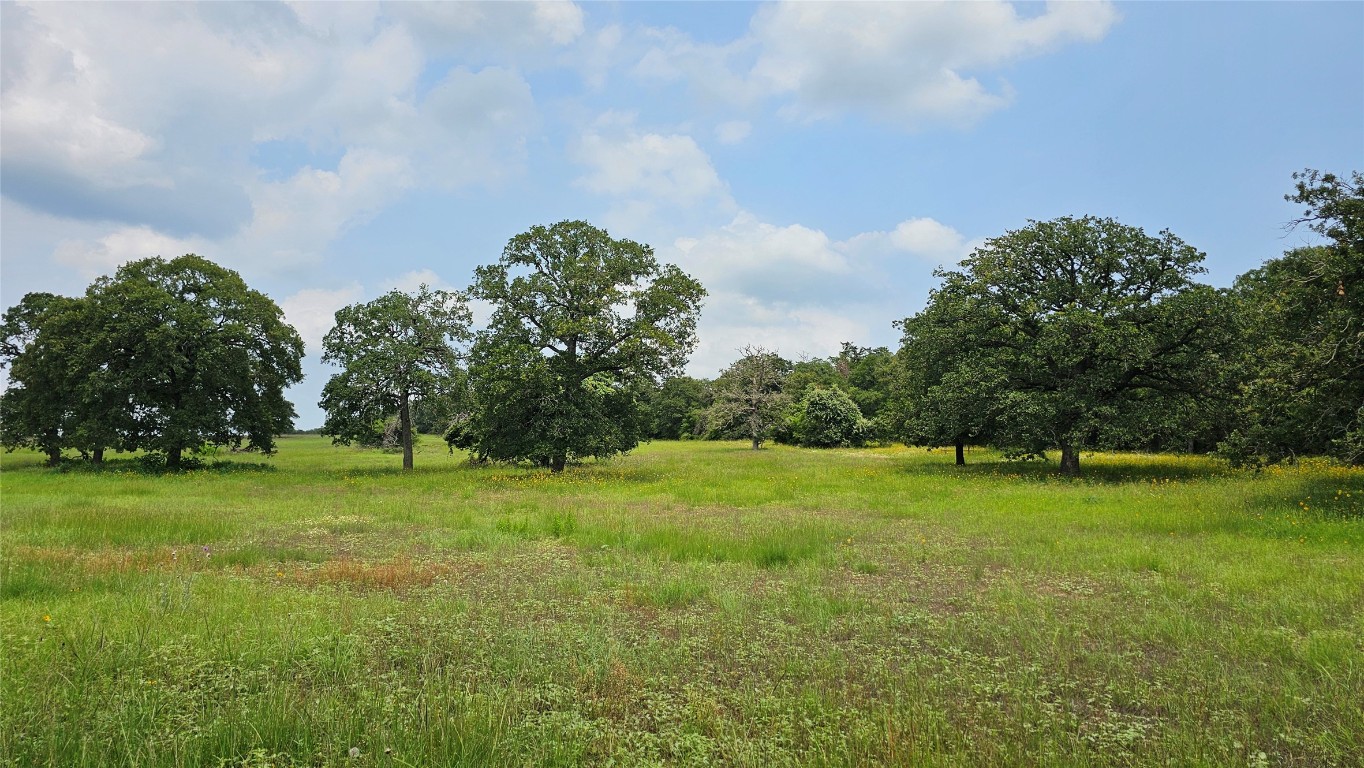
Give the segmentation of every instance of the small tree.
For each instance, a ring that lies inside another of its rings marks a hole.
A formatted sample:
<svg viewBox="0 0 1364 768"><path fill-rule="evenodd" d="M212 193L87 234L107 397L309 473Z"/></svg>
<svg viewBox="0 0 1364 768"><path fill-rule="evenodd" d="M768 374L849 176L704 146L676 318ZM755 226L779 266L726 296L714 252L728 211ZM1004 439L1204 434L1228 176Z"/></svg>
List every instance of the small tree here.
<svg viewBox="0 0 1364 768"><path fill-rule="evenodd" d="M463 294L431 289L423 284L414 296L394 290L370 302L347 306L336 313L336 326L325 335L323 360L343 368L326 383L320 405L327 414L322 434L331 435L337 444L374 440L377 424L382 424L386 418L396 416L404 470L413 469L413 400L439 399L449 389L458 371L458 355L452 344L468 340L471 316Z"/></svg>
<svg viewBox="0 0 1364 768"><path fill-rule="evenodd" d="M856 404L848 395L838 388L810 390L796 407L791 424L791 432L796 444L806 447L825 448L862 446L866 441L870 431L870 424L862 415Z"/></svg>
<svg viewBox="0 0 1364 768"><path fill-rule="evenodd" d="M659 265L650 246L613 237L583 221L564 221L548 227L538 226L509 240L498 264L479 267L470 293L495 307L488 329L480 333L471 350L470 385L474 403L462 442L478 455L494 459L539 461L558 473L572 457L607 456L632 449L644 436L643 402L658 379L679 372L695 343L695 329L705 291L700 284L673 265Z"/></svg>
<svg viewBox="0 0 1364 768"><path fill-rule="evenodd" d="M783 411L789 401L783 390L783 385L792 366L776 354L758 346L749 345L740 350L741 358L724 371L714 384L714 401L709 411L709 420L713 431L729 431L751 441L753 450L759 450L762 443L769 438L782 419Z"/></svg>

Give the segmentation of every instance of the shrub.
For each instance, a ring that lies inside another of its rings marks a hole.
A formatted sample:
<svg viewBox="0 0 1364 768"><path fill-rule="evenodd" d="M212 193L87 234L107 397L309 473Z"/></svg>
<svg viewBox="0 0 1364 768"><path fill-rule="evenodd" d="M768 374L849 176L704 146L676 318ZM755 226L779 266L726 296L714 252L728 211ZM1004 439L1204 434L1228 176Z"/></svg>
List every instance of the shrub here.
<svg viewBox="0 0 1364 768"><path fill-rule="evenodd" d="M867 441L871 433L871 425L862 415L858 407L847 394L838 388L810 390L795 408L789 420L791 442L806 447L843 447L860 446Z"/></svg>

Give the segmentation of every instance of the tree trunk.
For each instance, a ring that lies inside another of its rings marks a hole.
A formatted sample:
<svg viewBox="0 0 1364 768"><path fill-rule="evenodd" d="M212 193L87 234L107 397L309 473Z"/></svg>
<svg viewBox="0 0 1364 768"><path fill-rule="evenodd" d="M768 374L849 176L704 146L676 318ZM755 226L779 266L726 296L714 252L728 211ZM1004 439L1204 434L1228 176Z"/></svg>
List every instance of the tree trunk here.
<svg viewBox="0 0 1364 768"><path fill-rule="evenodd" d="M752 450L760 450L761 440L756 437L752 437Z"/></svg>
<svg viewBox="0 0 1364 768"><path fill-rule="evenodd" d="M964 440L958 438L955 442L955 462L957 466L963 466L966 464L964 450Z"/></svg>
<svg viewBox="0 0 1364 768"><path fill-rule="evenodd" d="M92 461L95 464L101 464L104 459L104 455L105 447L98 447L93 450Z"/></svg>
<svg viewBox="0 0 1364 768"><path fill-rule="evenodd" d="M1078 476L1080 471L1078 450L1074 446L1064 443L1061 447L1062 452L1060 469L1063 475L1071 477Z"/></svg>
<svg viewBox="0 0 1364 768"><path fill-rule="evenodd" d="M166 459L166 469L176 471L181 468L181 462L182 448L178 446L168 449Z"/></svg>
<svg viewBox="0 0 1364 768"><path fill-rule="evenodd" d="M554 455L550 461L550 468L553 473L560 473L564 471L566 464L566 457L563 455Z"/></svg>
<svg viewBox="0 0 1364 768"><path fill-rule="evenodd" d="M413 470L413 446L412 425L410 411L410 398L408 393L403 392L399 415L400 421L401 439L403 451L403 471Z"/></svg>
<svg viewBox="0 0 1364 768"><path fill-rule="evenodd" d="M61 449L57 448L58 449L49 449L46 451L47 455L47 466L52 467L56 467L60 463L61 457Z"/></svg>

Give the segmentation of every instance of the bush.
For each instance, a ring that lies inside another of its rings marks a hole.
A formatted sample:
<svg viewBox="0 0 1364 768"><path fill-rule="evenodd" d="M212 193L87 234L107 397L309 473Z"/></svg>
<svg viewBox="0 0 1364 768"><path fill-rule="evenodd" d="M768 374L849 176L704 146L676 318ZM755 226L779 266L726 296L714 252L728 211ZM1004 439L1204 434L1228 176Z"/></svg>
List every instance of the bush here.
<svg viewBox="0 0 1364 768"><path fill-rule="evenodd" d="M806 447L849 447L863 445L871 435L871 425L862 415L858 407L847 394L838 388L810 390L798 404L788 421L791 442Z"/></svg>

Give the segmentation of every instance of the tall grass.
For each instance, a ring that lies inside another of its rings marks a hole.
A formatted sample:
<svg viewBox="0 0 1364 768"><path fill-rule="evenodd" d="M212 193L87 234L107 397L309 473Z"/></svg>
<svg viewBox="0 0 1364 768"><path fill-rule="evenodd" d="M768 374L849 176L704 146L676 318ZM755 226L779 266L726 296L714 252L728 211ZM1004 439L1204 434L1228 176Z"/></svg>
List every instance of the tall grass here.
<svg viewBox="0 0 1364 768"><path fill-rule="evenodd" d="M777 447L755 453L739 443L660 443L558 475L527 468L469 465L432 439L420 444L414 473L402 473L394 456L287 437L276 458L159 477L116 463L99 472L45 470L35 455L7 454L0 479L0 765L696 765L1360 765L1364 736L1364 473L1318 463L1245 474L1196 457L1087 455L1083 480L1062 480L1046 465L1009 463L978 449L962 469L947 454L899 448L826 452Z"/></svg>

